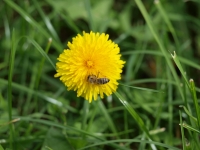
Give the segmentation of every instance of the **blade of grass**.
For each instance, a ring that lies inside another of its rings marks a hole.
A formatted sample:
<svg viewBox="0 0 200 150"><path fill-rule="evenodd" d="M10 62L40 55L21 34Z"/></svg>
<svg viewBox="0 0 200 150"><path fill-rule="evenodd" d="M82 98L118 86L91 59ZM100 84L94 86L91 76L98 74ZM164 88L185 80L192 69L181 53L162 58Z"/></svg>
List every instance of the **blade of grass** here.
<svg viewBox="0 0 200 150"><path fill-rule="evenodd" d="M37 123L46 125L50 127L52 126L55 127L62 129L64 129L70 131L70 130L73 131L80 133L82 133L89 136L93 137L99 140L104 141L103 139L92 134L83 130L79 129L76 128L71 126L65 125L61 125L61 124L50 121L40 119L36 119L29 117L17 117L20 118L21 121L29 121Z"/></svg>
<svg viewBox="0 0 200 150"><path fill-rule="evenodd" d="M183 87L184 99L184 103L185 107L189 110L191 110L189 105L188 104L187 91L188 88L186 88L186 84L187 83L183 82Z"/></svg>
<svg viewBox="0 0 200 150"><path fill-rule="evenodd" d="M80 134L84 134L90 137L92 137L98 140L98 142L100 141L104 142L102 141L106 141L104 139L98 136L94 136L96 135L89 133L91 132L87 132L84 130L78 129L68 125L61 125L61 124L50 121L40 119L36 119L29 117L18 117L16 118L20 118L21 121L29 121L35 123L46 125L50 127L52 126L58 128L63 129L69 132L71 132L72 131L78 133L76 134L82 133ZM117 149L128 150L130 149L124 148L124 147L119 145L119 144L112 143L108 144L110 145L117 148Z"/></svg>
<svg viewBox="0 0 200 150"><path fill-rule="evenodd" d="M97 109L94 109L92 113L92 115L89 119L88 124L86 128L86 131L90 131L89 130L93 125L94 120L97 113ZM94 106L94 103L92 103L95 108L97 105Z"/></svg>
<svg viewBox="0 0 200 150"><path fill-rule="evenodd" d="M135 51L131 50L127 50L126 52L122 52L122 55L135 55L142 54L143 56L143 52L144 53L148 55L151 55L164 56L162 52L157 51L153 50L141 50L143 51L139 50L133 50ZM200 70L200 65L199 65L196 63L188 59L184 58L180 56L179 57L180 62L187 65L195 68ZM169 57L171 60L171 58L170 54L169 56L166 57Z"/></svg>
<svg viewBox="0 0 200 150"><path fill-rule="evenodd" d="M97 142L99 143L94 144L78 149L79 150L89 149L89 148L103 145L107 145L111 143L125 143L129 142L130 143L145 143L152 144L163 147L164 148L168 148L170 150L181 150L181 149L165 144L157 142L144 140L130 139L122 139L118 140L112 140L101 142ZM125 149L127 149L126 147ZM130 150L129 148L128 150Z"/></svg>
<svg viewBox="0 0 200 150"><path fill-rule="evenodd" d="M46 38L50 38L51 36L40 24L36 21L26 12L15 3L13 1L9 0L5 0L3 1L7 4L21 15L26 21L39 30L39 32L43 34ZM61 42L60 44L59 41L54 40L52 41L57 41L52 43L54 44L52 44L56 49L59 53L60 52L63 50Z"/></svg>
<svg viewBox="0 0 200 150"><path fill-rule="evenodd" d="M19 43L19 41L23 39L23 38L27 38L36 48L44 57L44 58L43 58L41 63L42 63L44 63L45 57L47 59L56 71L54 63L52 62L48 56L40 46L39 44L32 39L26 36L22 36L24 37L19 38L19 40L15 42L18 43ZM32 93L29 93L29 96L27 97L29 97L27 101L28 103L27 104L31 103L30 102L30 98L31 100ZM39 83L38 79L36 82L34 78L33 82L34 80L34 84L32 84L31 88L32 86L32 90L33 88L35 83L38 84L39 84ZM46 50L46 52L48 48L49 49L50 44L48 44ZM39 69L39 75L41 74L41 70L40 71ZM42 66L42 64L41 64L40 68L41 69ZM39 79L40 76L37 78ZM27 106L26 108L28 108ZM26 109L25 111L27 111Z"/></svg>
<svg viewBox="0 0 200 150"><path fill-rule="evenodd" d="M193 131L199 134L200 134L200 131L185 123L183 123L182 126L187 129L191 131Z"/></svg>
<svg viewBox="0 0 200 150"><path fill-rule="evenodd" d="M84 0L85 8L87 12L88 16L88 19L90 30L95 31L93 21L92 15L91 11L90 0Z"/></svg>
<svg viewBox="0 0 200 150"><path fill-rule="evenodd" d="M190 88L190 86L187 78L182 66L181 65L181 64L177 55L176 56L176 52L174 50L174 55L171 54L172 57L177 66L181 73L181 74L183 77L188 87Z"/></svg>
<svg viewBox="0 0 200 150"><path fill-rule="evenodd" d="M17 90L19 91L23 91L27 93L30 93L36 95L41 98L52 104L57 105L59 107L64 107L69 110L73 112L74 113L78 113L78 110L77 110L69 105L65 105L61 102L51 97L46 96L44 93L33 91L35 90L30 89L25 86L15 83L12 82L12 88ZM0 84L3 85L7 86L8 84L7 80L1 79L0 80Z"/></svg>
<svg viewBox="0 0 200 150"><path fill-rule="evenodd" d="M88 116L89 110L89 102L88 101L84 101L83 112L82 117L83 119L82 120L81 129L84 130L86 129Z"/></svg>
<svg viewBox="0 0 200 150"><path fill-rule="evenodd" d="M54 64L51 60L46 53L36 41L32 39L27 36L24 36L20 38L17 42L18 44L19 42L22 38L26 38L35 46L38 51L39 53L40 51L40 53L43 57L47 59L54 69L56 70L56 68Z"/></svg>
<svg viewBox="0 0 200 150"><path fill-rule="evenodd" d="M138 87L131 86L120 83L120 85L131 88L139 90L149 91L150 92L159 92L163 93L163 91L162 91L151 89L146 88Z"/></svg>
<svg viewBox="0 0 200 150"><path fill-rule="evenodd" d="M136 64L136 60L137 56L135 55L131 55L127 61L126 60L127 66L127 67L124 79L126 82L127 83L132 79L130 78L134 78L132 74L133 74L132 67L133 69L135 62Z"/></svg>
<svg viewBox="0 0 200 150"><path fill-rule="evenodd" d="M101 99L100 101L99 97L97 102L100 110L103 114L104 115L107 122L109 126L111 131L115 134L116 134L116 136L119 140L119 137L117 133L118 133L116 128L111 118L111 117L107 111L107 110L103 104Z"/></svg>
<svg viewBox="0 0 200 150"><path fill-rule="evenodd" d="M38 71L38 73L35 84L35 88L38 89L38 84L39 86L40 79L42 72L43 67L45 62L45 58L44 56L41 60ZM47 55L50 48L52 41L51 37L48 41L47 45L45 49L45 52Z"/></svg>
<svg viewBox="0 0 200 150"><path fill-rule="evenodd" d="M48 29L56 40L57 41L61 42L60 41L58 34L57 35L56 31L53 26L48 16L46 15L45 14L39 5L38 1L39 2L40 1L33 0L34 4L35 5L37 9L44 21L44 22L46 25Z"/></svg>
<svg viewBox="0 0 200 150"><path fill-rule="evenodd" d="M4 21L4 24L5 36L7 40L10 40L11 36L10 38L11 34L10 31L11 33L10 28L8 20L8 18L5 14L3 21Z"/></svg>
<svg viewBox="0 0 200 150"><path fill-rule="evenodd" d="M12 99L13 101L12 96L12 83L13 71L15 59L16 46L15 31L13 28L12 34L11 49L9 60L10 60L9 63L8 79L8 117L10 122L12 119ZM13 145L14 131L13 124L9 124L9 129L11 134L10 135L10 147L12 150Z"/></svg>
<svg viewBox="0 0 200 150"><path fill-rule="evenodd" d="M193 79L190 79L190 83L189 83L184 71L183 70L183 69L179 60L178 57L174 51L174 55L172 55L173 60L174 58L174 62L175 62L183 77L185 81L185 82L190 90L191 94L192 95L195 108L197 117L198 128L200 129L200 109L198 103L196 94L195 85ZM187 102L185 102L186 104L186 108L187 106ZM192 122L191 123L192 125Z"/></svg>
<svg viewBox="0 0 200 150"><path fill-rule="evenodd" d="M120 101L124 106L126 109L131 115L135 120L138 125L143 132L145 132L146 136L150 139L152 140L152 138L143 121L137 113L127 101L125 100L124 99L118 92L115 92L115 94Z"/></svg>
<svg viewBox="0 0 200 150"><path fill-rule="evenodd" d="M96 135L104 137L109 137L114 138L112 137L118 136L114 133L94 133L94 135ZM123 135L128 133L129 135L132 131L133 132L135 131L133 129L129 129L131 130L119 132L116 134L120 135L124 136Z"/></svg>
<svg viewBox="0 0 200 150"><path fill-rule="evenodd" d="M26 103L25 101L24 104L25 105L27 106L24 108L24 114L30 114L28 113L33 112L33 106L37 112L39 110L37 109L39 105L38 104L36 101L31 101L33 96L33 93L27 93ZM34 90L36 81L38 67L37 65L33 65L31 72L32 71L30 78L30 81L27 87L31 90Z"/></svg>
<svg viewBox="0 0 200 150"><path fill-rule="evenodd" d="M123 112L125 113L123 113L124 115L124 123L125 121L124 125L124 129L125 131L129 131L127 130L129 129L128 118L128 113L125 109ZM129 138L129 136L128 132L127 133L125 136L127 138Z"/></svg>
<svg viewBox="0 0 200 150"><path fill-rule="evenodd" d="M55 2L51 0L46 0L46 2L50 5L51 5L52 8L53 6L55 13L60 15L67 25L68 27L69 25L70 29L77 33L82 33L82 31L77 27L76 23L73 22L72 18L69 18L71 17L67 14L66 14L65 10L60 9L56 7L55 6L54 4Z"/></svg>
<svg viewBox="0 0 200 150"><path fill-rule="evenodd" d="M22 51L24 52L21 54L22 59L21 64L21 71L22 69L20 77L21 78L19 83L22 85L26 85L27 78L29 77L28 72L30 66L28 65L30 65L29 58L30 60L30 56L27 52L26 54L27 51ZM24 105L24 100L26 93L22 91L20 91L19 96L18 106L19 108ZM23 115L24 110L22 113ZM26 40L25 38L24 42ZM17 48L20 49L20 47ZM25 49L27 50L29 48ZM24 108L26 108L25 106Z"/></svg>
<svg viewBox="0 0 200 150"><path fill-rule="evenodd" d="M183 100L184 98L184 97L181 87L179 85L180 81L172 64L172 63L169 58L168 55L167 51L164 46L162 42L161 43L161 38L159 38L158 34L151 20L149 15L146 10L141 0L135 0L135 2L140 10L144 18L147 23L148 26L160 48L160 49L163 54L173 76L178 85L177 87L182 98Z"/></svg>
<svg viewBox="0 0 200 150"><path fill-rule="evenodd" d="M81 34L82 32L76 25L73 21L69 16L64 14L61 12L59 12L61 16L64 20L65 22L74 32L79 33Z"/></svg>
<svg viewBox="0 0 200 150"><path fill-rule="evenodd" d="M38 43L34 40L28 37L26 37L36 48L41 54L44 58L46 58L55 70L56 70L56 68L54 64L45 52Z"/></svg>
<svg viewBox="0 0 200 150"><path fill-rule="evenodd" d="M198 127L199 131L200 129L200 108L198 104L197 96L196 95L195 84L193 80L194 79L190 79L190 83L191 91L192 95L195 108L196 112Z"/></svg>
<svg viewBox="0 0 200 150"><path fill-rule="evenodd" d="M163 18L167 25L169 29L169 30L171 33L175 42L177 50L179 51L179 47L180 49L179 45L179 41L176 33L174 28L173 27L173 26L169 18L168 17L168 16L165 10L162 5L160 0L155 0L154 2L156 6L157 7L159 12Z"/></svg>
<svg viewBox="0 0 200 150"><path fill-rule="evenodd" d="M183 108L187 115L191 117L196 123L197 121L197 119L193 116L192 115L187 109L185 106L180 105L180 106L178 107Z"/></svg>
<svg viewBox="0 0 200 150"><path fill-rule="evenodd" d="M153 78L149 78L145 79L139 79L132 81L126 84L130 85L135 84L147 83L151 82L149 83L153 82L168 83L168 84L177 85L176 82L175 82L172 80L167 79Z"/></svg>
<svg viewBox="0 0 200 150"><path fill-rule="evenodd" d="M0 150L4 150L4 149L0 144Z"/></svg>
<svg viewBox="0 0 200 150"><path fill-rule="evenodd" d="M170 140L169 144L172 144L173 143L172 138L173 140L173 107L174 106L170 105L168 107L169 118L169 122L168 124L170 139L168 140ZM167 83L168 89L168 103L172 103L173 99L173 86L169 83ZM168 80L172 80L171 74L169 68L167 70L167 76Z"/></svg>
<svg viewBox="0 0 200 150"><path fill-rule="evenodd" d="M159 94L157 97L159 104L157 108L152 111L156 111L154 112L155 120L154 127L152 128L156 129L159 125L161 117L162 112L163 110L163 106L165 103L164 99L165 101L164 96L165 98L166 94L161 94L163 95Z"/></svg>
<svg viewBox="0 0 200 150"><path fill-rule="evenodd" d="M39 85L42 72L43 67L45 62L45 57L43 57L40 62L38 71L37 72L34 87L35 85L35 90L38 90ZM46 54L48 54L49 49L51 45L52 40L51 37L48 41L45 51ZM38 105L38 98L36 95L34 101L35 105Z"/></svg>
<svg viewBox="0 0 200 150"><path fill-rule="evenodd" d="M185 150L185 138L183 126L182 117L182 113L179 109L180 122L181 129L182 141L182 146L183 150Z"/></svg>

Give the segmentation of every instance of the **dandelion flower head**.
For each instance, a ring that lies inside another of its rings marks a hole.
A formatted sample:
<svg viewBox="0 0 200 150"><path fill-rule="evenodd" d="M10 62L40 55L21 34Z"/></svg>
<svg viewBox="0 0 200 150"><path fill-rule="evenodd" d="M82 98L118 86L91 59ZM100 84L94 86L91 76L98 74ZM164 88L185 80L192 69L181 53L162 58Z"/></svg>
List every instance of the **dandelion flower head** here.
<svg viewBox="0 0 200 150"><path fill-rule="evenodd" d="M97 99L99 94L102 99L104 96L104 94L108 96L115 92L118 86L117 80L121 79L122 68L123 68L125 61L120 60L121 55L119 54L120 50L117 44L108 39L109 35L104 33L100 34L101 33L95 33L91 31L90 33L83 32L83 35L78 34L75 38L72 39L72 42L68 42L68 48L63 51L58 58L58 62L56 63L57 71L54 77L60 77L60 79L68 88L68 90L72 90L77 91L77 97L81 96L90 102ZM97 79L105 79L103 80L109 79L109 82L104 84L94 83L89 82L88 79L89 76L93 76Z"/></svg>

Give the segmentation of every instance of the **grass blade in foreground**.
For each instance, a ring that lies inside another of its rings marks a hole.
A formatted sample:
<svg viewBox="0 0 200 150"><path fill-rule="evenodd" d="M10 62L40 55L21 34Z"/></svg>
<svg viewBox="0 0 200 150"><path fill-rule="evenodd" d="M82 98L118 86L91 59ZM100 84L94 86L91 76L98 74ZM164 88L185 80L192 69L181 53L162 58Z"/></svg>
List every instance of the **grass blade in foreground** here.
<svg viewBox="0 0 200 150"><path fill-rule="evenodd" d="M9 65L8 80L8 117L10 122L12 119L12 83L13 71L15 58L16 44L15 36L15 32L13 29L12 35L12 39L11 43L12 47L11 48ZM13 145L12 144L14 136L14 131L13 124L10 124L9 126L10 134L11 132L10 137L10 147L12 150Z"/></svg>
<svg viewBox="0 0 200 150"><path fill-rule="evenodd" d="M182 146L183 150L185 150L185 139L183 126L182 117L182 113L179 109L180 121L181 130L182 140L182 144L183 148Z"/></svg>
<svg viewBox="0 0 200 150"><path fill-rule="evenodd" d="M182 123L182 126L187 129L189 130L197 133L200 134L200 131L185 123Z"/></svg>
<svg viewBox="0 0 200 150"><path fill-rule="evenodd" d="M179 106L179 107L184 109L185 113L192 119L196 122L197 122L197 119L193 116L192 115L190 111L184 106L180 105L182 106Z"/></svg>
<svg viewBox="0 0 200 150"><path fill-rule="evenodd" d="M40 61L39 70L38 68L38 73L35 84L36 88L37 90L39 85L39 84L42 72L43 67L45 62L45 57L43 57ZM47 45L45 49L45 53L48 54L52 41L51 37L48 41ZM55 67L54 65L53 67ZM39 52L39 49L38 50Z"/></svg>
<svg viewBox="0 0 200 150"><path fill-rule="evenodd" d="M172 58L173 58L175 63L180 71L191 93L194 105L196 112L197 120L198 128L197 132L200 128L200 110L199 105L197 99L196 93L195 86L193 79L190 79L190 83L189 83L184 71L183 67L182 67L180 62L177 56L176 55L175 51L173 56L172 54ZM196 141L196 146L200 147L198 143L199 143L199 135L197 134L195 134L195 137L193 134L193 140ZM195 125L195 123L196 121L193 122L194 118L190 117L190 122L192 125L190 129L194 129ZM185 103L186 109L188 105L187 101L186 100ZM188 142L184 141L186 143L183 143L184 146L188 144L185 144ZM192 114L192 112L190 109L189 113ZM183 126L182 122L181 124L181 128ZM189 129L189 128L190 127L186 128ZM184 147L183 148L184 150Z"/></svg>
<svg viewBox="0 0 200 150"><path fill-rule="evenodd" d="M115 92L115 94L123 105L125 106L126 110L128 110L128 111L132 116L138 124L141 129L141 130L145 132L148 138L152 140L152 138L143 121L140 117L136 112L126 100L124 100L124 98L117 92Z"/></svg>
<svg viewBox="0 0 200 150"><path fill-rule="evenodd" d="M179 148L173 147L172 146L157 142L144 140L130 139L122 139L118 140L111 140L95 143L97 144L92 144L88 146L78 149L79 150L84 150L89 148L103 145L107 145L113 143L127 143L125 142L134 143L144 143L153 144L159 146L161 146L165 148L168 148L168 150L180 150ZM126 149L125 146L124 149ZM130 150L129 148L128 150Z"/></svg>
<svg viewBox="0 0 200 150"><path fill-rule="evenodd" d="M54 69L56 70L56 68L54 64L51 60L46 53L36 41L30 38L25 36L36 48L38 51L38 53L39 51L41 55L46 59L47 59Z"/></svg>
<svg viewBox="0 0 200 150"><path fill-rule="evenodd" d="M116 138L120 139L119 138L119 136L115 125L114 124L114 123L111 118L111 117L107 111L107 110L100 99L98 99L98 105L100 110L103 114L108 124L110 129L116 136Z"/></svg>
<svg viewBox="0 0 200 150"><path fill-rule="evenodd" d="M4 150L2 146L0 144L0 150Z"/></svg>
<svg viewBox="0 0 200 150"><path fill-rule="evenodd" d="M195 107L196 113L198 124L198 129L200 129L200 110L197 98L195 89L195 85L193 79L190 79L190 87L193 99L193 100Z"/></svg>
<svg viewBox="0 0 200 150"><path fill-rule="evenodd" d="M146 88L140 87L131 86L120 83L119 82L120 85L130 88L141 90L152 92L160 92L164 93L165 92L161 91L153 89Z"/></svg>
<svg viewBox="0 0 200 150"><path fill-rule="evenodd" d="M174 56L172 53L171 55L174 61L181 73L181 74L183 77L188 87L190 87L186 76L184 71L178 58L175 51L174 52Z"/></svg>

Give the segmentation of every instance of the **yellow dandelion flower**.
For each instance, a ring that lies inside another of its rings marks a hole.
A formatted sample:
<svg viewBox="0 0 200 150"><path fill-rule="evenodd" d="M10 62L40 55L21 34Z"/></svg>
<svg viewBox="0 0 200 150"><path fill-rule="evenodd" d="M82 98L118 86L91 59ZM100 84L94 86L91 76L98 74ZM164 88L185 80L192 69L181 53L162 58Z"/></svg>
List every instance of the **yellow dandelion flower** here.
<svg viewBox="0 0 200 150"><path fill-rule="evenodd" d="M99 94L102 99L104 96L104 94L108 96L115 92L117 88L118 84L117 80L121 79L121 74L123 66L125 61L120 60L121 55L119 54L120 50L117 44L108 39L109 35L102 33L103 34L92 32L88 33L83 32L83 35L78 34L74 39L73 37L72 43L68 42L69 49L65 49L60 55L56 64L57 70L55 77L60 77L60 79L68 88L68 90L72 90L77 91L77 97L81 96L90 102L97 99Z"/></svg>

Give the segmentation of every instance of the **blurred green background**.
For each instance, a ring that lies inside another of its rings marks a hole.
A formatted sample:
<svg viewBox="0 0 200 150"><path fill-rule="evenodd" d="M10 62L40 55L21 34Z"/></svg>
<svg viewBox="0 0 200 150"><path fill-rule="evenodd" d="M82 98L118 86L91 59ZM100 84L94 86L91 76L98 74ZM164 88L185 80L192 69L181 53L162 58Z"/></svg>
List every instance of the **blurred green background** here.
<svg viewBox="0 0 200 150"><path fill-rule="evenodd" d="M0 150L70 150L81 149L101 150L124 149L141 150L148 149L159 150L170 149L174 150L185 149L200 149L199 138L200 128L199 107L200 67L200 0L157 0L153 1L147 0L55 0L2 0L0 4L0 109ZM61 81L53 76L56 72L54 67L58 56L67 46L67 42L78 34L82 34L83 31L88 32L92 31L109 34L109 38L119 45L122 57L126 62L118 89L118 93L100 100L95 101L90 104L82 98L77 98L75 91L68 91ZM187 82L192 78L196 86L196 91L190 83ZM174 61L171 55L175 52L179 60ZM123 97L124 103L119 98ZM181 66L177 65L180 60Z"/></svg>

